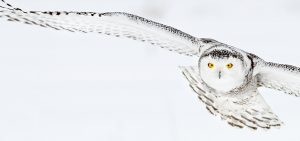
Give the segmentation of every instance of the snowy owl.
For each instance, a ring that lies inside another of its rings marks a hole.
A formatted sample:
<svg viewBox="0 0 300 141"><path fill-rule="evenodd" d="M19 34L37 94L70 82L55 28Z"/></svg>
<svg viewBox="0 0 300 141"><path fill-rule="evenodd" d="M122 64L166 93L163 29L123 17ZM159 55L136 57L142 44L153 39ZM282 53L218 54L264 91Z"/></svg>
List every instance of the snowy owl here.
<svg viewBox="0 0 300 141"><path fill-rule="evenodd" d="M220 117L232 126L240 128L247 127L251 129L279 127L283 124L279 119L272 111L259 92L257 87L265 87L279 90L291 95L300 96L300 68L290 65L267 62L255 55L212 39L204 38L197 38L172 27L165 25L131 14L120 12L109 12L105 13L85 12L47 11L27 11L14 7L2 0L2 5L0 8L0 17L4 18L10 21L18 22L58 30L63 30L71 32L97 33L120 37L128 38L145 42L177 53L199 58L198 64L194 66L184 66L180 67L192 90L197 93L198 97L205 105L207 110L212 114Z"/></svg>

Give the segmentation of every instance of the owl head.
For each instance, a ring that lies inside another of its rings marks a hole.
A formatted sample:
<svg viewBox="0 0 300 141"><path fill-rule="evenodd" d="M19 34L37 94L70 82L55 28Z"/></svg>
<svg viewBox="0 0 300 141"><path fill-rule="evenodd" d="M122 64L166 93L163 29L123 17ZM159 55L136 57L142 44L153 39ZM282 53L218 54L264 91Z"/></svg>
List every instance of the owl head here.
<svg viewBox="0 0 300 141"><path fill-rule="evenodd" d="M243 55L236 51L232 50L229 48L213 48L215 49L206 50L208 51L204 52L200 58L199 62L199 66L200 76L205 83L210 87L218 91L223 92L227 92L242 85L245 81L247 73L247 67L246 67Z"/></svg>

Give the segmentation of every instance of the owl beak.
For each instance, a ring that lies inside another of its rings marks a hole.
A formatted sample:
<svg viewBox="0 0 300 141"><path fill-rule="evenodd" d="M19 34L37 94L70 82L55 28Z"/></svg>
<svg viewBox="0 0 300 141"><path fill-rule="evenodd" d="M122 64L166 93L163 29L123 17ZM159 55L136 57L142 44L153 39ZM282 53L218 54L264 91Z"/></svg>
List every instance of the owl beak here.
<svg viewBox="0 0 300 141"><path fill-rule="evenodd" d="M221 71L219 71L218 76L220 80L221 78Z"/></svg>

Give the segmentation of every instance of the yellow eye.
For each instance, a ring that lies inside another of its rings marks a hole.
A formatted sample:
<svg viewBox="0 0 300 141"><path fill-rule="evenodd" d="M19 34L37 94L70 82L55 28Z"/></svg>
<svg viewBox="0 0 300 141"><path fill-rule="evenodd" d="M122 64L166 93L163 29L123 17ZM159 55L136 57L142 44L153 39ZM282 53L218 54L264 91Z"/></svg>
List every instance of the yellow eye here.
<svg viewBox="0 0 300 141"><path fill-rule="evenodd" d="M229 69L233 67L233 65L234 64L230 63L226 65L228 67L226 68L230 68Z"/></svg>
<svg viewBox="0 0 300 141"><path fill-rule="evenodd" d="M215 67L214 66L214 64L210 63L208 63L208 67L211 68Z"/></svg>

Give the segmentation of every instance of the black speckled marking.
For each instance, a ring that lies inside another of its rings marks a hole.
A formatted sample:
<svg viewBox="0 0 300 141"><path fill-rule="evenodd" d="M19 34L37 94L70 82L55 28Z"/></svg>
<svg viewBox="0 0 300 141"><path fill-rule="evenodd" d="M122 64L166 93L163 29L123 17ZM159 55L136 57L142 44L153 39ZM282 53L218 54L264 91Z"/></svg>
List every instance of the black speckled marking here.
<svg viewBox="0 0 300 141"><path fill-rule="evenodd" d="M286 64L279 64L271 62L268 62L267 65L271 67L283 68L284 69L288 71L295 72L300 72L300 68L298 67Z"/></svg>
<svg viewBox="0 0 300 141"><path fill-rule="evenodd" d="M235 51L230 51L226 49L214 49L210 51L204 54L203 54L201 58L210 56L211 57L215 59L219 59L228 58L230 57L237 58L243 61L244 60L242 55L239 53Z"/></svg>
<svg viewBox="0 0 300 141"><path fill-rule="evenodd" d="M208 44L218 42L216 40L208 38L200 38L199 42L200 41L203 43Z"/></svg>
<svg viewBox="0 0 300 141"><path fill-rule="evenodd" d="M251 64L250 70L253 70L255 66L253 59L250 55L247 55L248 59L250 60Z"/></svg>
<svg viewBox="0 0 300 141"><path fill-rule="evenodd" d="M92 12L94 13L91 13L91 16L93 16L97 13Z"/></svg>

